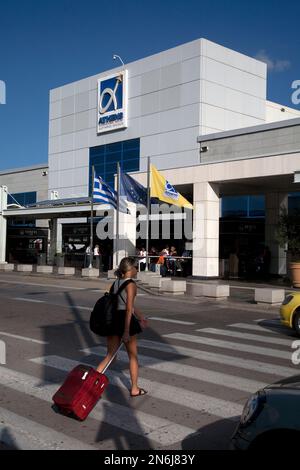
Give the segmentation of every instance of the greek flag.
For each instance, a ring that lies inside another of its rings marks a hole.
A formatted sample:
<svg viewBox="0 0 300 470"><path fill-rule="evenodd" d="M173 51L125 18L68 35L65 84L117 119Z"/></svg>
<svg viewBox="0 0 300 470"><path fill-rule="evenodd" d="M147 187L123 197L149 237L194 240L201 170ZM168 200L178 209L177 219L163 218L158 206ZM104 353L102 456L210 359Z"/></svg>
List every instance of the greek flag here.
<svg viewBox="0 0 300 470"><path fill-rule="evenodd" d="M94 202L101 204L106 204L110 205L117 210L117 192L114 190L106 183L103 180L100 176L98 177L95 176L94 180L93 197ZM120 206L119 208L120 212L129 213L127 206L120 198Z"/></svg>

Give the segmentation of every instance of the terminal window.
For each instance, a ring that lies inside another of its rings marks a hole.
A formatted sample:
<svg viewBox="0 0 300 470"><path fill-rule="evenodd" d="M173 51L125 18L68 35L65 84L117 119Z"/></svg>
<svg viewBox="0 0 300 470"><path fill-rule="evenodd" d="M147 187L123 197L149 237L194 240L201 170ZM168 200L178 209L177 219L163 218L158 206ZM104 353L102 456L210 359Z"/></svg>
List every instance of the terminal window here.
<svg viewBox="0 0 300 470"><path fill-rule="evenodd" d="M288 196L288 211L289 213L293 213L294 212L299 213L300 209L300 192L296 192L294 193L290 193Z"/></svg>
<svg viewBox="0 0 300 470"><path fill-rule="evenodd" d="M122 171L126 172L137 171L139 170L140 153L140 139L130 139L132 140L123 141L94 147L90 149L90 192L91 194L92 181L91 183L92 175L92 166L95 166L95 174L102 177L105 182L114 188L114 176L117 172L117 163L119 162Z"/></svg>
<svg viewBox="0 0 300 470"><path fill-rule="evenodd" d="M265 217L265 199L263 195L248 195L246 196L226 196L222 198L222 217L236 217L238 218Z"/></svg>
<svg viewBox="0 0 300 470"><path fill-rule="evenodd" d="M22 193L17 193L9 194L7 204L14 204L18 203L21 206L27 206L27 205L36 203L37 199L37 193L35 192L24 192ZM31 227L35 226L35 221L31 219L16 219L10 218L9 221L9 225L12 226L27 226Z"/></svg>

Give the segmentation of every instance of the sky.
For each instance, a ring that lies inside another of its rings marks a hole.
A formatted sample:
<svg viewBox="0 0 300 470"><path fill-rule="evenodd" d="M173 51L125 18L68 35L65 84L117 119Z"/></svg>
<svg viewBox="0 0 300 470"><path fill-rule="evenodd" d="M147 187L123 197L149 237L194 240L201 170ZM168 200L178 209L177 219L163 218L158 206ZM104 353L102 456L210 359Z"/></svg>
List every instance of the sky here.
<svg viewBox="0 0 300 470"><path fill-rule="evenodd" d="M274 0L183 0L125 0L0 0L0 102L1 98L1 80L6 86L6 105L0 104L0 170L48 162L49 90L112 68L116 65L111 56L118 54L127 63L202 37L247 55L265 60L269 64L267 97L271 100L300 110L300 105L293 105L291 101L292 90L291 85L294 80L300 80L300 37L299 32L300 2L288 0L284 1Z"/></svg>

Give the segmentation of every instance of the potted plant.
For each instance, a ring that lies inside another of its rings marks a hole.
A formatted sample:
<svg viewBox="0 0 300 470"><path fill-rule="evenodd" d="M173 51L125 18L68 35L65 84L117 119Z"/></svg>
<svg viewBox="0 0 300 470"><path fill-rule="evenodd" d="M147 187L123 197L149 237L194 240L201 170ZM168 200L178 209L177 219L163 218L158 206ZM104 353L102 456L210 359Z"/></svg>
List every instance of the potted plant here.
<svg viewBox="0 0 300 470"><path fill-rule="evenodd" d="M296 287L300 287L300 210L294 210L290 214L286 209L281 212L279 219L276 237L280 247L285 248L287 245L287 250L289 257L289 266L291 274L293 286Z"/></svg>
<svg viewBox="0 0 300 470"><path fill-rule="evenodd" d="M64 253L60 252L59 252L55 254L55 263L57 267L64 267Z"/></svg>

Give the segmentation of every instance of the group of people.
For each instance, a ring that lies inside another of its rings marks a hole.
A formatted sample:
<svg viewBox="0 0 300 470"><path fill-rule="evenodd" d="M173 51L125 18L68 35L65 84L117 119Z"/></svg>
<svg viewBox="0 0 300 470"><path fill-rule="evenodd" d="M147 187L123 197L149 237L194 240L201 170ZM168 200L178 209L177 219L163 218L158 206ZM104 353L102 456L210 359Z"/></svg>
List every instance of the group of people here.
<svg viewBox="0 0 300 470"><path fill-rule="evenodd" d="M240 253L237 249L232 251L229 257L229 272L230 276L239 277L247 279L261 279L268 280L270 275L271 252L268 246L259 246L259 245Z"/></svg>
<svg viewBox="0 0 300 470"><path fill-rule="evenodd" d="M184 250L181 256L178 256L177 248L174 246L169 247L167 244L161 251L157 250L153 245L149 251L149 270L155 272L159 272L164 278L169 272L172 276L179 275L187 275L187 267L189 262L189 258L191 258L191 252L188 250ZM137 251L137 255L139 258L139 267L140 271L146 270L147 256L146 248L142 247Z"/></svg>
<svg viewBox="0 0 300 470"><path fill-rule="evenodd" d="M100 252L100 247L98 244L94 246L93 253L93 257L91 261L91 248L89 244L87 247L85 253L85 267L88 267L92 260L92 263L95 267L96 269L100 269L100 259L102 255L101 250Z"/></svg>

